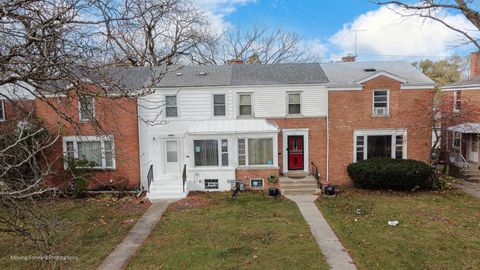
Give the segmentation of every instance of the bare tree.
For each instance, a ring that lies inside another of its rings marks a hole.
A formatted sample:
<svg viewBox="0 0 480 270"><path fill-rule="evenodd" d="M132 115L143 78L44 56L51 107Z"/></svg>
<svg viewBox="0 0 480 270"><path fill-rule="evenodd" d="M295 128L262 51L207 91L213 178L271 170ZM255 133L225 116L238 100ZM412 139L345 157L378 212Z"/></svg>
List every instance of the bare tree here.
<svg viewBox="0 0 480 270"><path fill-rule="evenodd" d="M23 109L28 113L15 115L13 120L1 123L0 142L0 227L2 231L16 234L31 239L42 252L51 248L51 235L54 222L41 212L41 204L34 203L43 198L54 196L58 190L46 184L52 172L52 166L63 154L54 157L46 155L45 151L61 137L62 125L67 124L80 132L78 120L62 109L78 101L85 101L90 97L98 97L110 100L136 117L136 107L130 110L122 100L136 98L150 93L150 87L158 82L166 71L164 67L146 68L137 71L147 75L141 89L132 89L129 83L138 74L126 67L115 67L121 65L150 66L166 64L180 56L189 56L190 49L203 40L201 24L203 20L187 1L167 1L163 9L159 1L105 0L0 0L0 91L0 98L12 107ZM29 108L32 104L3 90L12 87L20 89L51 109L59 124L57 128L45 128L34 116ZM100 123L92 118L95 130L99 135L106 134ZM136 52L139 39L143 44L143 52ZM143 35L137 36L139 30Z"/></svg>
<svg viewBox="0 0 480 270"><path fill-rule="evenodd" d="M239 27L240 26L230 28L220 37L216 41L215 46L206 48L207 50L200 54L203 58L202 59L205 63L214 64L223 64L230 60L241 60L247 63L266 64L292 62L310 62L318 59L309 54L304 48L302 39L298 33L285 31L281 28L271 28L262 25L254 24L251 28L246 30Z"/></svg>
<svg viewBox="0 0 480 270"><path fill-rule="evenodd" d="M208 46L212 39L209 30L207 20L203 14L195 8L192 2L188 0L170 0L166 1L154 0L143 0L133 1L127 0L121 12L120 17L133 19L127 20L111 20L113 16L110 7L102 8L102 14L105 18L103 34L106 40L107 49L112 50L115 61L134 66L159 66L165 64L169 65L182 58L196 62L196 52L200 46Z"/></svg>
<svg viewBox="0 0 480 270"><path fill-rule="evenodd" d="M479 5L478 1L472 0L424 0L416 2L408 1L391 1L375 0L372 2L383 5L400 8L400 11L395 10L402 15L407 16L415 16L439 22L446 27L460 34L464 39L460 45L472 44L480 50L480 42L477 34L480 29L480 14L478 9ZM453 14L463 14L468 21L471 22L475 29L466 29L445 20L445 11L451 12Z"/></svg>

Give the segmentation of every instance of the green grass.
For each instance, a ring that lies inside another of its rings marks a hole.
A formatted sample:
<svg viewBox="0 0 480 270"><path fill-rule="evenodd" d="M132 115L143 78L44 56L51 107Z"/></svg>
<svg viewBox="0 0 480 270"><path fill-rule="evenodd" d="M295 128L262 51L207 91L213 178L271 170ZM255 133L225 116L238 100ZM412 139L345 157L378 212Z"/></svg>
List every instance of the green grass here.
<svg viewBox="0 0 480 270"><path fill-rule="evenodd" d="M328 269L325 260L311 234L307 225L295 204L285 199L274 199L260 193L249 192L240 194L238 198L234 200L230 199L228 193L212 193L197 195L204 199L208 199L209 203L203 207L179 211L172 209L166 212L164 216L151 235L130 262L127 269Z"/></svg>
<svg viewBox="0 0 480 270"><path fill-rule="evenodd" d="M480 201L460 191L430 192L409 194L366 191L351 189L334 198L322 198L317 201L318 206L344 245L348 249L359 269L480 269ZM387 225L388 220L397 220L401 223L394 227ZM362 214L356 214L356 209L361 209Z"/></svg>
<svg viewBox="0 0 480 270"><path fill-rule="evenodd" d="M145 206L135 204L127 198L119 201L114 201L110 199L100 200L93 199L73 200L61 200L41 204L48 214L57 217L58 226L55 235L55 249L58 253L50 255L77 256L77 259L63 262L56 261L55 269L95 269L109 253L123 238L134 224L123 224L124 220L133 219L137 220L145 210ZM36 260L12 260L10 256L33 256L40 255L29 242L17 237L0 232L0 269L30 269L53 268L52 261L48 264L42 264Z"/></svg>

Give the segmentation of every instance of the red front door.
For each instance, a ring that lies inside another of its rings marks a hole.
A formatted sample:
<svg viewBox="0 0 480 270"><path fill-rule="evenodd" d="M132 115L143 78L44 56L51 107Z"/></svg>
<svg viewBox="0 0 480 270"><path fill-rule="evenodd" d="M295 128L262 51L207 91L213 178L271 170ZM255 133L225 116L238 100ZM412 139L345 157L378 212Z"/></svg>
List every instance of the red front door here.
<svg viewBox="0 0 480 270"><path fill-rule="evenodd" d="M288 136L288 169L291 170L303 170L304 168L304 143L303 136Z"/></svg>

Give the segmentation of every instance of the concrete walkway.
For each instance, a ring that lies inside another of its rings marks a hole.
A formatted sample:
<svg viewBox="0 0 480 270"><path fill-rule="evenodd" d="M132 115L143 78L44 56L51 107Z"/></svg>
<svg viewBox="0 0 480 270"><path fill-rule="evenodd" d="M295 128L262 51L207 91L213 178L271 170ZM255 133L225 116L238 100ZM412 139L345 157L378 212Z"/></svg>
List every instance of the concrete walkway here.
<svg viewBox="0 0 480 270"><path fill-rule="evenodd" d="M331 269L352 270L356 269L352 259L339 240L317 207L314 202L317 196L307 195L287 195L286 197L296 203L300 210L304 218L307 222L313 235L323 254L324 254Z"/></svg>
<svg viewBox="0 0 480 270"><path fill-rule="evenodd" d="M123 269L131 258L149 235L155 227L169 204L175 200L155 200L150 207L122 241L108 256L97 269L100 270L114 270Z"/></svg>
<svg viewBox="0 0 480 270"><path fill-rule="evenodd" d="M477 198L480 198L480 182L471 182L463 181L454 185L456 187L463 190L464 192L469 194Z"/></svg>

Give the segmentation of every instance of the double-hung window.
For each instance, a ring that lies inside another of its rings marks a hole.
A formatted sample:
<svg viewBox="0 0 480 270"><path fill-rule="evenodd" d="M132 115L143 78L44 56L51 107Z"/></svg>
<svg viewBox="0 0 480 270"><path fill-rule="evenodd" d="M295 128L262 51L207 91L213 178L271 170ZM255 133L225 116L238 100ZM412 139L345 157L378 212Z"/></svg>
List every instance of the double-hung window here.
<svg viewBox="0 0 480 270"><path fill-rule="evenodd" d="M248 166L269 165L273 165L273 138L251 138L249 139L238 139L238 164L241 166Z"/></svg>
<svg viewBox="0 0 480 270"><path fill-rule="evenodd" d="M69 136L63 138L64 150L64 155L66 159L65 168L67 168L67 161L71 159L82 160L87 160L92 164L92 168L103 169L115 169L114 141L112 136Z"/></svg>
<svg viewBox="0 0 480 270"><path fill-rule="evenodd" d="M229 166L228 151L228 139L223 139L217 140L216 138L211 140L194 140L194 165L199 167L218 166Z"/></svg>
<svg viewBox="0 0 480 270"><path fill-rule="evenodd" d="M288 106L287 110L289 115L297 115L301 114L301 93L296 92L294 93L288 93L288 99L287 97Z"/></svg>
<svg viewBox="0 0 480 270"><path fill-rule="evenodd" d="M250 93L243 93L239 94L239 116L244 117L253 116L252 103L252 94Z"/></svg>
<svg viewBox="0 0 480 270"><path fill-rule="evenodd" d="M389 113L389 91L387 90L374 90L373 93L373 115L376 116L387 116Z"/></svg>
<svg viewBox="0 0 480 270"><path fill-rule="evenodd" d="M214 116L225 116L226 114L226 103L225 94L215 94L217 95L213 95L214 111Z"/></svg>
<svg viewBox="0 0 480 270"><path fill-rule="evenodd" d="M91 96L79 96L79 117L81 122L85 122L92 121L95 117L94 98Z"/></svg>
<svg viewBox="0 0 480 270"><path fill-rule="evenodd" d="M453 141L453 148L460 148L461 146L462 134L458 132L454 132Z"/></svg>
<svg viewBox="0 0 480 270"><path fill-rule="evenodd" d="M5 121L6 117L5 115L5 111L4 100L0 100L0 121Z"/></svg>
<svg viewBox="0 0 480 270"><path fill-rule="evenodd" d="M177 97L176 95L172 95L170 96L165 96L165 112L166 110L165 116L168 117L178 117Z"/></svg>
<svg viewBox="0 0 480 270"><path fill-rule="evenodd" d="M459 91L455 91L454 94L454 98L453 111L455 112L459 112L461 109L461 102L462 104L461 93L463 92Z"/></svg>

